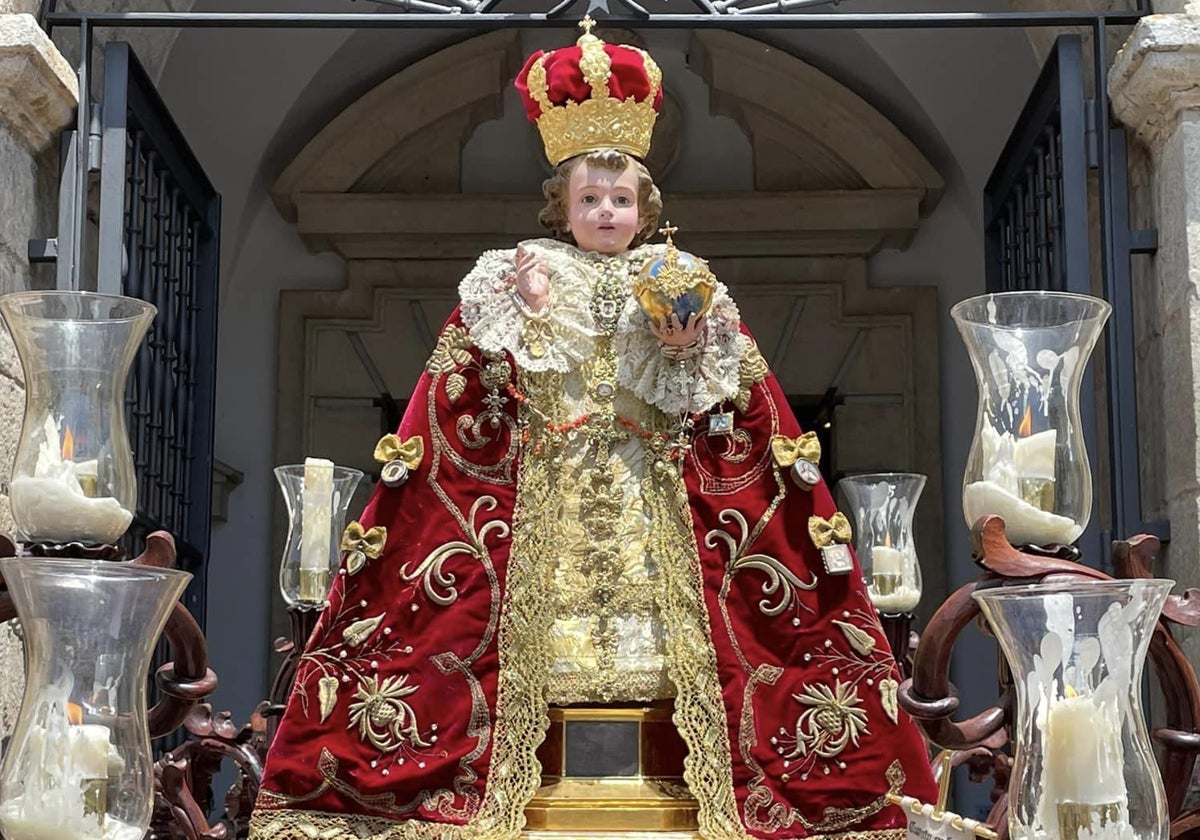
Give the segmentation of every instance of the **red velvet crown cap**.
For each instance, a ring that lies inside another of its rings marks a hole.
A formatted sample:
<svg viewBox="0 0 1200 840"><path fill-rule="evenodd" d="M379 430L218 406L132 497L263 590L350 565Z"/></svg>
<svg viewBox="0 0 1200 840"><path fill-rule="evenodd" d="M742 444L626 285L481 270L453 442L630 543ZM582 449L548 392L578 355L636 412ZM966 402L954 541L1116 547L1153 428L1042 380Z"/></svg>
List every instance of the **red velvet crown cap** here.
<svg viewBox="0 0 1200 840"><path fill-rule="evenodd" d="M661 85L655 85L650 78L643 53L636 49L622 45L604 44L604 50L611 60L611 73L608 80L609 97L624 101L630 97L643 102L653 89L655 96L652 104L655 111L659 110L663 94ZM580 66L584 51L580 46L574 45L549 52L545 65L548 97L553 106L562 106L570 102L582 102L592 97L592 89ZM529 120L536 123L542 114L541 104L529 93L528 78L530 67L546 53L540 50L529 57L514 83L521 95Z"/></svg>

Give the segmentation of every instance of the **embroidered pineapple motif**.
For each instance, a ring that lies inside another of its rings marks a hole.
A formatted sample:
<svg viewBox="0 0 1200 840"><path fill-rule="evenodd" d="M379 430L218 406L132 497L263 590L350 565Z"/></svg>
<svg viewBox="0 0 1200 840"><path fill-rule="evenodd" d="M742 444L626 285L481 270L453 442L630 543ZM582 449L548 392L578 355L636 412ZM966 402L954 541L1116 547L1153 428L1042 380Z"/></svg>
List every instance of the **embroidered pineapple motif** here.
<svg viewBox="0 0 1200 840"><path fill-rule="evenodd" d="M421 738L414 710L404 699L417 691L419 686L407 685L408 675L403 674L385 678L381 683L377 675L362 678L349 709L349 728L358 727L360 738L385 753L397 750L404 746L427 747L431 745Z"/></svg>
<svg viewBox="0 0 1200 840"><path fill-rule="evenodd" d="M805 686L801 694L792 695L801 704L810 707L798 717L795 729L795 748L783 754L785 758L793 760L811 754L827 759L839 756L848 745L859 746L859 735L869 734L867 712L861 708L856 685L836 680L832 688L827 685L819 684Z"/></svg>

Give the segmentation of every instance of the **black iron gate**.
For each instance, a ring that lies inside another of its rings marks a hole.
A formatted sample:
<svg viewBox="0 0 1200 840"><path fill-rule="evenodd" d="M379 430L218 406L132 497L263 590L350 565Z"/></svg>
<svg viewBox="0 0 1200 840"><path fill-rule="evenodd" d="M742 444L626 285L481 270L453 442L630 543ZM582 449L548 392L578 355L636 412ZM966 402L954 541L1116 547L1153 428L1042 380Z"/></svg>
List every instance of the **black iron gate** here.
<svg viewBox="0 0 1200 840"><path fill-rule="evenodd" d="M79 142L80 130L65 132L62 145L64 163L59 204L59 233L55 239L30 241L30 261L56 261L59 289L92 288L97 292L138 297L157 306L157 316L133 364L126 395L128 429L138 482L137 509L123 546L135 554L141 551L146 534L161 529L173 534L180 567L194 575L183 601L203 627L206 609L206 562L209 546L214 427L220 199L127 43L111 42L104 49L104 87L102 104L93 107L85 142ZM88 227L78 210L87 207L91 174L100 171L96 277L84 276Z"/></svg>
<svg viewBox="0 0 1200 840"><path fill-rule="evenodd" d="M989 291L1044 290L1103 295L1114 307L1105 335L1106 387L1106 418L1098 417L1095 400L1085 397L1080 409L1089 451L1097 454L1098 434L1108 435L1110 522L1102 528L1096 516L1078 542L1086 557L1108 563L1110 539L1144 532L1169 537L1167 522L1145 523L1141 512L1136 419L1136 394L1130 256L1154 251L1154 232L1129 230L1127 164L1124 129L1110 127L1107 106L1085 98L1083 49L1079 35L1060 36L1048 59L985 188L984 205L986 279ZM1098 272L1094 283L1089 198L1089 171L1096 171L1102 218ZM1095 394L1095 375L1090 369L1082 385L1085 396Z"/></svg>
<svg viewBox="0 0 1200 840"><path fill-rule="evenodd" d="M104 49L104 97L101 109L100 196L97 291L130 295L153 303L159 310L149 334L133 364L126 399L130 438L138 477L138 507L129 538L134 549L150 531L165 530L174 534L180 567L195 575L184 601L203 627L206 606L205 567L209 547L214 425L220 200L128 44L111 41Z"/></svg>

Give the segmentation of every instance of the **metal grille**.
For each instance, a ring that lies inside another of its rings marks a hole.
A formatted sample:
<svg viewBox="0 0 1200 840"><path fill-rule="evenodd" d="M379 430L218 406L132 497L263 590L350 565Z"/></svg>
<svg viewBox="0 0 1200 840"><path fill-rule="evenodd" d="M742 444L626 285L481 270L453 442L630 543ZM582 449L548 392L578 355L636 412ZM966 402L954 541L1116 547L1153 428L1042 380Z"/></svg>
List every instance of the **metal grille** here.
<svg viewBox="0 0 1200 840"><path fill-rule="evenodd" d="M1088 156L1081 39L1078 35L1059 36L985 188L984 204L986 277L988 291L1045 290L1091 294L1087 180ZM1086 563L1107 563L1106 541L1094 511L1087 529L1076 542ZM1088 452L1097 452L1097 419L1094 401L1086 398L1081 401L1081 422ZM1089 368L1082 385L1083 395L1095 393L1093 368Z"/></svg>
<svg viewBox="0 0 1200 840"><path fill-rule="evenodd" d="M125 542L131 553L141 552L147 533L163 529L175 538L179 567L194 574L183 601L203 628L206 603L206 563L209 546L214 424L219 213L219 198L127 44L110 41L105 48L97 288L102 292L126 294L155 304L159 313L132 366L126 397L128 430L138 478L138 502L134 522ZM156 657L155 668L169 656L165 642Z"/></svg>
<svg viewBox="0 0 1200 840"><path fill-rule="evenodd" d="M1098 433L1108 433L1110 523L1102 531L1096 516L1079 542L1085 556L1108 563L1110 539L1147 532L1168 538L1168 522L1146 522L1141 514L1136 415L1136 387L1129 255L1153 252L1156 246L1155 232L1130 230L1128 212L1128 180L1124 130L1107 125L1107 107L1096 108L1084 98L1081 38L1075 35L1059 37L987 185L984 198L987 284L989 291L1042 290L1094 294L1087 181L1089 169L1097 170L1100 199L1109 205L1102 214L1100 261L1096 265L1104 294L1115 309L1104 336L1107 371L1105 418L1098 418L1095 401L1085 399L1081 406L1083 429L1089 451L1097 452ZM1095 366L1085 375L1083 394L1095 393ZM1104 85L1103 68L1098 69L1096 82Z"/></svg>
<svg viewBox="0 0 1200 840"><path fill-rule="evenodd" d="M105 46L105 87L100 195L99 288L144 299L159 308L154 324L133 365L127 395L129 433L139 480L138 509L130 536L137 551L146 533L167 529L175 538L180 566L195 575L184 600L203 627L205 608L204 566L209 540L213 444L219 199L126 43L112 42Z"/></svg>
<svg viewBox="0 0 1200 840"><path fill-rule="evenodd" d="M1090 293L1087 193L1087 157L1081 50L1079 36L1061 37L1050 56L985 189L985 226L988 291L1001 291L1038 289Z"/></svg>

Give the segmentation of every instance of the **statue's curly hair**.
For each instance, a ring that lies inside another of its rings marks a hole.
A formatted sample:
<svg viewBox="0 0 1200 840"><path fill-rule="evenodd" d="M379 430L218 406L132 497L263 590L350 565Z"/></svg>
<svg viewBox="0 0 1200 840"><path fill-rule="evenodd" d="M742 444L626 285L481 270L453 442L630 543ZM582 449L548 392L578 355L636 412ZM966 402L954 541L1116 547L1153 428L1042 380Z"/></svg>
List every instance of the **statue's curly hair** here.
<svg viewBox="0 0 1200 840"><path fill-rule="evenodd" d="M547 203L539 214L539 222L557 237L572 242L568 221L568 193L570 178L576 162L620 173L633 166L638 177L638 188L637 192L640 226L629 247L635 247L647 241L658 229L658 221L662 211L662 201L660 192L644 164L626 153L613 149L601 149L567 159L556 166L551 177L545 180L542 187Z"/></svg>

